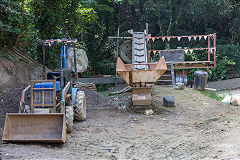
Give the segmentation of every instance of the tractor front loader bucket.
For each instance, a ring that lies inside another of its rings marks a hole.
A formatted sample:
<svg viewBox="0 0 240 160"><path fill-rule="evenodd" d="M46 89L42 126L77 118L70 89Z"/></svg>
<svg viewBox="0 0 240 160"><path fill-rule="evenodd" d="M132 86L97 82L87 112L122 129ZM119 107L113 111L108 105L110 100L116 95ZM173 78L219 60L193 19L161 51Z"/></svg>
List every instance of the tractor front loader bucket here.
<svg viewBox="0 0 240 160"><path fill-rule="evenodd" d="M33 142L54 143L65 143L66 139L66 128L65 117L64 113L59 113L41 114L25 113L27 114L21 113L8 113L6 116L4 131L2 138L3 141L10 142Z"/></svg>

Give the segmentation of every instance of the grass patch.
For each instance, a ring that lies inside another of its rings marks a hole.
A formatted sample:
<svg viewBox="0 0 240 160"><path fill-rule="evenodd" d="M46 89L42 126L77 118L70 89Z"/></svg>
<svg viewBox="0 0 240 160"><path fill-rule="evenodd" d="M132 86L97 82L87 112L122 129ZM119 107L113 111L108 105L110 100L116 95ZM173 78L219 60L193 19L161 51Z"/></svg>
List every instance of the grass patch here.
<svg viewBox="0 0 240 160"><path fill-rule="evenodd" d="M106 91L114 85L112 84L96 84L97 91L100 92L105 92Z"/></svg>
<svg viewBox="0 0 240 160"><path fill-rule="evenodd" d="M204 95L209 97L218 101L222 101L224 98L224 97L219 95L216 93L211 93L204 91L200 91L200 93Z"/></svg>
<svg viewBox="0 0 240 160"><path fill-rule="evenodd" d="M16 60L15 57L13 57L7 54L0 51L0 57L3 57L13 62Z"/></svg>

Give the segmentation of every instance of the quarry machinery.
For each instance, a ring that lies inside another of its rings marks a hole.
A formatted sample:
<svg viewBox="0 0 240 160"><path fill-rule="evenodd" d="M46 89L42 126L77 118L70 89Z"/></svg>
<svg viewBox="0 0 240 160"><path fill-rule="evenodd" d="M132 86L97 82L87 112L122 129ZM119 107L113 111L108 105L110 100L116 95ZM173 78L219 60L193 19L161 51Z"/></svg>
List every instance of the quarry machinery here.
<svg viewBox="0 0 240 160"><path fill-rule="evenodd" d="M157 63L149 63L149 56L147 48L147 44L148 30L147 26L144 32L135 32L132 30L128 31L133 37L119 37L119 33L117 37L110 37L108 38L126 39L130 39L120 47L120 51L121 53L117 60L116 72L127 82L132 89L132 101L134 106L143 106L141 105L147 106L151 105L152 101L151 94L151 89L154 83L156 83L158 79L162 76L167 69L167 65L166 65L164 57L161 57ZM126 59L130 56L129 52L124 51L131 51L131 61ZM122 59L126 61L131 64L124 64ZM128 45L131 40L132 45Z"/></svg>
<svg viewBox="0 0 240 160"><path fill-rule="evenodd" d="M8 113L6 117L3 136L2 135L2 140L8 142L33 142L56 143L65 143L66 139L66 132L71 132L72 130L74 119L81 121L85 120L86 116L86 101L84 92L80 90L77 80L78 76L77 69L77 63L76 46L77 40L59 39L54 40L39 40L43 48L43 74L44 80L32 80L29 85L22 92L19 109L19 113ZM62 47L60 55L60 69L54 72L45 73L45 46L52 46L56 43L62 43ZM74 48L67 48L71 46ZM74 52L72 54L68 51Z"/></svg>
<svg viewBox="0 0 240 160"><path fill-rule="evenodd" d="M110 36L107 38L113 39L117 39L117 45L115 54L117 58L116 63L116 71L129 85L132 89L132 99L133 105L151 105L151 88L155 83L162 84L172 84L174 88L176 84L183 83L184 85L188 85L188 76L187 71L191 71L191 69L206 69L207 71L211 68L216 67L216 34L202 35L176 36L162 36L154 37L150 34L148 34L148 24L146 24L146 29L142 32L135 32L132 30L123 33L128 36L120 36L119 27L117 36ZM194 41L195 43L204 41L207 42L208 47L197 48L179 47L176 49L170 49L170 46L166 46L170 44L170 40L171 41L177 44L185 44L186 46L187 42ZM197 59L190 61L186 61L186 57L194 53L195 55L199 51L203 51L207 49L207 52L201 52L206 54L207 60L203 61ZM165 49L155 50L151 47L155 40L158 41L155 43L165 43Z"/></svg>

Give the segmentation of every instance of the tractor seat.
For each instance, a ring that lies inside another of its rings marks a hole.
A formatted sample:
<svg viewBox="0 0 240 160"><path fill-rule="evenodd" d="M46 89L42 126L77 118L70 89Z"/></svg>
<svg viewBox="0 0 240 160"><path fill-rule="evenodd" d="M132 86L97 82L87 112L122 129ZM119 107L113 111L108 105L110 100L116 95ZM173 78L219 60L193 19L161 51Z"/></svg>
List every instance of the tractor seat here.
<svg viewBox="0 0 240 160"><path fill-rule="evenodd" d="M53 80L60 81L60 72L50 72L48 73L47 74L47 79L49 80Z"/></svg>

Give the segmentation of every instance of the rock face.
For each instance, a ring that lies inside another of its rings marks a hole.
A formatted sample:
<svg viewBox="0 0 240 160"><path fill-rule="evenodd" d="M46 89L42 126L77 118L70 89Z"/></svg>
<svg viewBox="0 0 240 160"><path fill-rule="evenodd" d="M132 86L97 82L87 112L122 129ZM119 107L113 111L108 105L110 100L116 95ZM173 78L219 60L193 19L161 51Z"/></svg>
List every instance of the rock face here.
<svg viewBox="0 0 240 160"><path fill-rule="evenodd" d="M173 96L165 96L163 99L163 105L167 107L174 107L175 105L175 97Z"/></svg>
<svg viewBox="0 0 240 160"><path fill-rule="evenodd" d="M233 95L230 103L235 106L240 106L240 94L236 94L238 95Z"/></svg>
<svg viewBox="0 0 240 160"><path fill-rule="evenodd" d="M174 89L181 90L183 90L185 86L184 87L184 83L176 83L176 86L175 84Z"/></svg>
<svg viewBox="0 0 240 160"><path fill-rule="evenodd" d="M230 102L232 99L233 98L229 95L227 95L221 102L225 103L226 104L230 104Z"/></svg>

